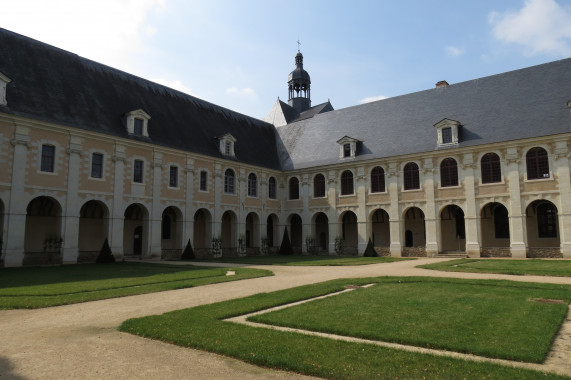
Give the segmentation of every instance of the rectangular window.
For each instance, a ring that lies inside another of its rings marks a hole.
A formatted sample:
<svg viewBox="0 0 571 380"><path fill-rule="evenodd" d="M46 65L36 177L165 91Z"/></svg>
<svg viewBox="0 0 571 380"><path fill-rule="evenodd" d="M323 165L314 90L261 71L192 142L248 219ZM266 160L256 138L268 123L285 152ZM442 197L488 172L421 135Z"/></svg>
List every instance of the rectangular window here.
<svg viewBox="0 0 571 380"><path fill-rule="evenodd" d="M207 179L208 181L207 173L208 175L207 171L200 171L199 188L200 191L207 191L208 189L208 184Z"/></svg>
<svg viewBox="0 0 571 380"><path fill-rule="evenodd" d="M178 167L176 166L170 166L170 172L169 183L169 187L176 188L178 187Z"/></svg>
<svg viewBox="0 0 571 380"><path fill-rule="evenodd" d="M134 134L139 136L143 136L143 120L138 118L135 118L134 121L134 128L133 132Z"/></svg>
<svg viewBox="0 0 571 380"><path fill-rule="evenodd" d="M144 164L142 160L135 160L134 162L133 181L133 182L138 183L143 183L143 174L144 168L143 164Z"/></svg>
<svg viewBox="0 0 571 380"><path fill-rule="evenodd" d="M351 155L351 148L350 144L344 144L343 147L343 157L350 157Z"/></svg>
<svg viewBox="0 0 571 380"><path fill-rule="evenodd" d="M55 166L55 146L51 145L42 145L42 150L40 170L43 172L49 172L53 173Z"/></svg>
<svg viewBox="0 0 571 380"><path fill-rule="evenodd" d="M443 128L442 131L442 143L445 144L452 143L452 128L448 127L449 128Z"/></svg>
<svg viewBox="0 0 571 380"><path fill-rule="evenodd" d="M231 143L228 141L226 141L225 144L225 155L231 155Z"/></svg>
<svg viewBox="0 0 571 380"><path fill-rule="evenodd" d="M102 178L103 170L103 154L99 153L93 153L92 155L91 168L91 177L94 178Z"/></svg>

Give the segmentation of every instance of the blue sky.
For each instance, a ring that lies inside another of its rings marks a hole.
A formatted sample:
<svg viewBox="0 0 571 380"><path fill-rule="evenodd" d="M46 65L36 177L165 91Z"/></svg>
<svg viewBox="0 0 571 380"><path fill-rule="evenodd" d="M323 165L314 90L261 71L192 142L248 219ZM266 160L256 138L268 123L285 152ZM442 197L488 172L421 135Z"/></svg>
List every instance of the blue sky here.
<svg viewBox="0 0 571 380"><path fill-rule="evenodd" d="M304 59L304 67L312 77L312 105L330 100L337 110L364 102L432 88L438 80L446 80L451 84L560 59L571 57L571 1L564 0L396 1L301 1L243 0L239 1L113 0L80 1L0 0L0 26L100 62L180 90L214 103L254 117L264 118L278 97L287 102L287 74L294 69L299 38Z"/></svg>

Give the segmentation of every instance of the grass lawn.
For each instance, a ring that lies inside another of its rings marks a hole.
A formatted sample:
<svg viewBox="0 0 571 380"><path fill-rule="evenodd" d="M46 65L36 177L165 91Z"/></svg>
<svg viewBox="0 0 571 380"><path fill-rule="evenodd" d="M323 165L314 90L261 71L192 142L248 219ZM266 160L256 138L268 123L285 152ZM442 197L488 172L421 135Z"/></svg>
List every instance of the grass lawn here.
<svg viewBox="0 0 571 380"><path fill-rule="evenodd" d="M423 268L445 271L464 272L487 273L493 273L515 275L533 275L548 276L571 277L571 260L551 260L538 259L522 260L512 259L508 260L500 259L489 259L463 259L448 261L440 263L423 265L418 267Z"/></svg>
<svg viewBox="0 0 571 380"><path fill-rule="evenodd" d="M456 325L464 326L456 330L456 334L464 336L442 345L458 346L463 340L461 351L479 352L486 343L468 336L475 331L468 324L476 324L481 330L477 333L491 337L503 329L502 336L520 346L532 339L531 350L502 348L497 357L523 356L541 360L555 333L564 318L571 295L571 286L511 283L504 281L471 281L454 279L398 278L385 277L370 279L343 279L276 292L264 293L249 297L126 321L120 326L120 330L163 341L213 352L233 357L258 365L332 379L407 378L453 379L460 378L511 379L566 378L522 369L403 351L368 344L337 341L325 338L242 325L223 321L223 319L342 290L345 286L377 283L372 287L329 298L326 305L320 301L313 301L308 304L313 310L292 307L293 321L308 319L307 314L314 312L321 313L313 319L311 329L327 331L332 323L345 334L351 335L382 338L387 328L397 330L398 340L409 341L416 340L420 345L434 347L425 340L445 341L438 329L456 329ZM494 326L474 319L486 313L479 310L492 304L493 308L488 312L493 313L505 307L513 312L500 322L492 319ZM430 313L441 315L443 307L451 314L446 325L438 327ZM565 304L536 303L531 298L565 299ZM499 305L511 297L515 297L516 301ZM283 315L273 314L277 319L288 319ZM384 316L388 321L377 324ZM495 301L484 301L488 297L493 297ZM519 328L518 323L522 324L526 329ZM374 321L366 321L373 315ZM536 320L545 317L547 321Z"/></svg>
<svg viewBox="0 0 571 380"><path fill-rule="evenodd" d="M297 266L342 266L363 265L383 263L388 263L403 260L412 260L408 258L380 257L334 256L298 255L270 255L268 256L234 257L214 259L198 259L197 261L244 264L259 265L274 265Z"/></svg>
<svg viewBox="0 0 571 380"><path fill-rule="evenodd" d="M173 265L138 263L113 263L106 264L68 265L53 267L7 268L0 269L0 309L38 308L155 292L251 278L272 275L270 271L247 268L231 268L236 274L232 276L226 276L226 268L202 268L189 265Z"/></svg>

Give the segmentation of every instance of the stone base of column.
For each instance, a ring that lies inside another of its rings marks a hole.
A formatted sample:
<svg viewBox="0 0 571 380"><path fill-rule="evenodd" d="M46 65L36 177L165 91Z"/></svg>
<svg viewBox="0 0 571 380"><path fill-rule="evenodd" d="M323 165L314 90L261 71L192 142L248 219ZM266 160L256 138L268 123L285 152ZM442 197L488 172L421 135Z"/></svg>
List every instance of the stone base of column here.
<svg viewBox="0 0 571 380"><path fill-rule="evenodd" d="M391 243L390 247L390 251L391 257L402 257L402 248L400 244L401 243Z"/></svg>
<svg viewBox="0 0 571 380"><path fill-rule="evenodd" d="M78 250L77 248L73 248L69 247L71 248L63 248L62 256L62 260L63 264L75 264L77 263L78 255Z"/></svg>
<svg viewBox="0 0 571 380"><path fill-rule="evenodd" d="M432 257L438 255L439 251L437 243L426 243L426 249L425 247L426 253L426 257Z"/></svg>
<svg viewBox="0 0 571 380"><path fill-rule="evenodd" d="M561 246L561 253L564 258L571 258L571 243L562 243Z"/></svg>
<svg viewBox="0 0 571 380"><path fill-rule="evenodd" d="M17 250L11 250L13 251L7 250L4 256L4 267L20 267L23 265L24 253L23 251Z"/></svg>
<svg viewBox="0 0 571 380"><path fill-rule="evenodd" d="M467 243L466 246L466 252L469 257L474 258L479 258L481 254L481 252L479 244L475 243Z"/></svg>
<svg viewBox="0 0 571 380"><path fill-rule="evenodd" d="M511 257L514 258L526 258L527 253L527 249L525 245L526 244L519 243L521 244L512 244L510 248L511 252Z"/></svg>

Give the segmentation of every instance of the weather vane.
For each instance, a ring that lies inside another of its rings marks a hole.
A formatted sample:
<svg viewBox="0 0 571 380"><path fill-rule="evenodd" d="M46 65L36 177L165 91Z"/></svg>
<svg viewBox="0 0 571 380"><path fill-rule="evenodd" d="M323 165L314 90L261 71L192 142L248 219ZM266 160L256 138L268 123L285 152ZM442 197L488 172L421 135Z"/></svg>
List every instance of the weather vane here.
<svg viewBox="0 0 571 380"><path fill-rule="evenodd" d="M301 44L298 38L297 42L298 46L298 52L300 52L300 46Z"/></svg>

